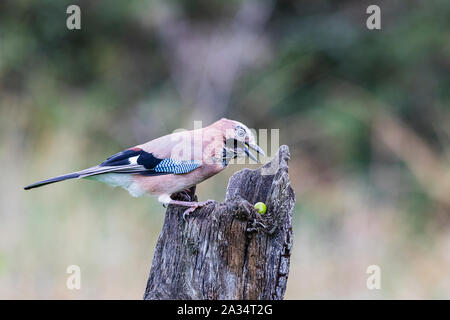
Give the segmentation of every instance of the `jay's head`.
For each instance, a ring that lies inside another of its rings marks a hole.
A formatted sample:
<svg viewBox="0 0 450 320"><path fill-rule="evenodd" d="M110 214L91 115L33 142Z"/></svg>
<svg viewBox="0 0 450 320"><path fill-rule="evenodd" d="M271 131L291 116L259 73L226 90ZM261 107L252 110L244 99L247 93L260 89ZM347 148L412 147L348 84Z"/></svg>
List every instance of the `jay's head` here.
<svg viewBox="0 0 450 320"><path fill-rule="evenodd" d="M248 156L253 160L258 162L257 158L251 153L249 149L251 149L263 155L265 155L262 149L256 144L256 140L254 135L252 131L245 125L237 121L224 118L215 123L220 129L222 131L224 143L223 152L223 158L226 163L231 159L238 157L243 157Z"/></svg>

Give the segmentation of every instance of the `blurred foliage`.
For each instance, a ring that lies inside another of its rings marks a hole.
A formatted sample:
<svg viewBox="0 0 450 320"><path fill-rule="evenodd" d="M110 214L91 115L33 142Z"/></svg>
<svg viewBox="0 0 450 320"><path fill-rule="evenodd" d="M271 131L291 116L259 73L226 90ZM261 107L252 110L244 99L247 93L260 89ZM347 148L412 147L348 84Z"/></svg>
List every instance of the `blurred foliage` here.
<svg viewBox="0 0 450 320"><path fill-rule="evenodd" d="M366 298L450 297L448 232L450 207L449 195L450 109L450 1L375 1L382 9L382 30L372 31L365 28L367 1L205 1L106 1L4 0L0 2L0 157L5 175L0 183L0 297L139 298L143 291L151 256L164 213L154 200L132 199L120 190L105 189L103 185L87 182L73 183L25 194L20 188L35 180L96 164L108 155L181 127L192 128L192 120L212 121L223 116L242 121L255 128L280 128L280 143L290 145L292 156L290 173L297 196L294 253L287 298L339 297ZM86 273L85 288L76 294L65 289L65 267L77 260ZM222 199L227 178L236 170L232 169L198 187L200 197ZM382 292L369 292L365 287L365 268L374 262L384 269ZM67 5L78 4L82 11L82 30L71 31L66 28ZM150 217L148 210L159 213Z"/></svg>

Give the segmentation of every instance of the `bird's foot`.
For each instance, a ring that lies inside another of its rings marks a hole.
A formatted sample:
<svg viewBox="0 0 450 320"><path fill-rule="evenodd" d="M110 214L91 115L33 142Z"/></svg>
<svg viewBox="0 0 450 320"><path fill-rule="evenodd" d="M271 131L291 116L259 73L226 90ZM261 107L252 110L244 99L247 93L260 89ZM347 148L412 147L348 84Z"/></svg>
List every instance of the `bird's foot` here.
<svg viewBox="0 0 450 320"><path fill-rule="evenodd" d="M183 212L183 220L186 221L187 221L187 217L194 211L199 208L203 207L207 205L216 202L213 200L205 200L207 201L193 203L190 207Z"/></svg>
<svg viewBox="0 0 450 320"><path fill-rule="evenodd" d="M196 198L195 193L192 197L191 193L191 189L185 189L185 190L175 193L173 193L170 197L170 202L168 203L164 203L162 204L164 208L167 208L169 204L182 204L178 202L187 203L189 203L196 200Z"/></svg>

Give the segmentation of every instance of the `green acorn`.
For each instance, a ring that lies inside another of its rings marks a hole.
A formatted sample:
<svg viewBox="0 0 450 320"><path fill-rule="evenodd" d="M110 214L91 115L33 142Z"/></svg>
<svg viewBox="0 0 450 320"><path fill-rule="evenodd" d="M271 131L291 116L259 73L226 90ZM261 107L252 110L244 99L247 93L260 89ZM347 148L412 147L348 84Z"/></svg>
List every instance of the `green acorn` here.
<svg viewBox="0 0 450 320"><path fill-rule="evenodd" d="M262 215L266 213L267 209L267 208L265 204L266 203L261 202L257 202L254 206L254 207L258 212L258 213L262 214Z"/></svg>

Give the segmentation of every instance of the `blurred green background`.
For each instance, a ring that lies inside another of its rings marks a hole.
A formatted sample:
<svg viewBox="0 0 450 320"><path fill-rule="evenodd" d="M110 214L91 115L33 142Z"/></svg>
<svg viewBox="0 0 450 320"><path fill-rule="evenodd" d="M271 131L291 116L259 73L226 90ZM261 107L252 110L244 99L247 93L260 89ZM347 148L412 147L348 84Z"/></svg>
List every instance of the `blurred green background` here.
<svg viewBox="0 0 450 320"><path fill-rule="evenodd" d="M45 178L95 165L113 153L181 128L192 129L194 119L208 124L223 116L243 122L252 128L280 128L280 143L291 147L290 175L297 199L294 215L294 244L286 299L335 298L375 299L450 298L450 1L218 1L99 1L1 0L0 7L0 298L80 299L140 299L144 291L155 244L163 222L164 210L153 198L131 198L124 190L89 181L72 181L25 192L23 186ZM197 187L198 198L223 200L228 179L239 167L233 166ZM366 29L367 5L380 5L382 29L373 31ZM66 289L66 267L73 264L81 266L81 290ZM373 264L381 266L381 290L366 289L366 268ZM81 8L81 30L66 29L67 5L78 4Z"/></svg>

